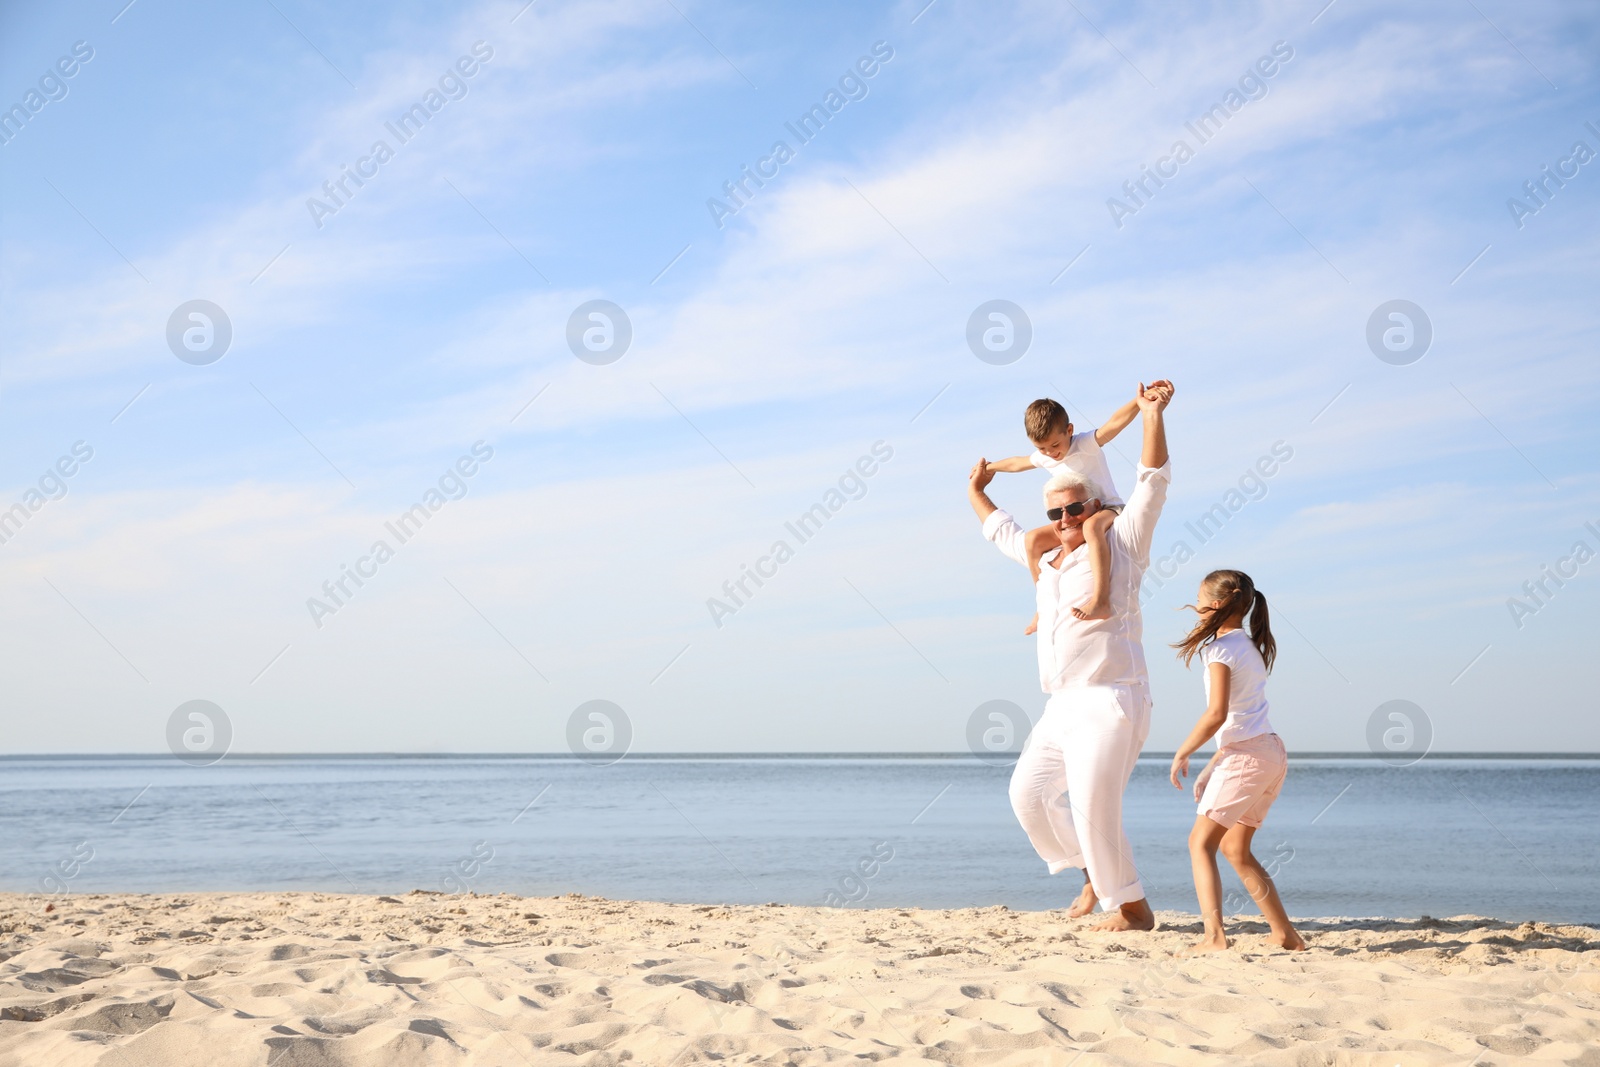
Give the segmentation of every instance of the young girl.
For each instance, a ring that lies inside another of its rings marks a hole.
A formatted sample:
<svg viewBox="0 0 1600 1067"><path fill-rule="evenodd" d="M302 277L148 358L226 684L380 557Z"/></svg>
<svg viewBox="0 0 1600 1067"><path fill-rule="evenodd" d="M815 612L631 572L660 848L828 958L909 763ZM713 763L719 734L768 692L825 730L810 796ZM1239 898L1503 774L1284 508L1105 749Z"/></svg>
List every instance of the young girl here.
<svg viewBox="0 0 1600 1067"><path fill-rule="evenodd" d="M1219 845L1271 926L1273 941L1284 949L1303 950L1306 944L1290 923L1270 876L1251 853L1251 840L1281 789L1288 768L1285 747L1269 723L1264 683L1275 659L1276 645L1270 631L1267 602L1248 575L1236 570L1216 570L1202 580L1195 608L1201 619L1184 640L1174 645L1187 666L1197 653L1205 665L1207 708L1173 759L1169 779L1181 790L1180 777L1188 774L1188 758L1215 734L1219 749L1193 784L1199 812L1189 838L1192 869L1206 932L1191 951L1215 951L1229 947L1223 927L1221 882L1216 859ZM1250 616L1248 637L1244 630L1246 614Z"/></svg>

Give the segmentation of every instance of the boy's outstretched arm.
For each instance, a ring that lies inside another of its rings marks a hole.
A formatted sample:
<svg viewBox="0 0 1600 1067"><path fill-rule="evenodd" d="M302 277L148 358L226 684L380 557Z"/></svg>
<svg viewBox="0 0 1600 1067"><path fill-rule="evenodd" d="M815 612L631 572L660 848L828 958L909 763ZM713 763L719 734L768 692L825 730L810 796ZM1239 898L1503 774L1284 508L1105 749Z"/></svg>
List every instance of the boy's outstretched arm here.
<svg viewBox="0 0 1600 1067"><path fill-rule="evenodd" d="M1139 410L1137 400L1130 400L1110 416L1095 432L1096 443L1102 447L1112 440L1138 416ZM1146 388L1171 387L1171 383L1166 380L1158 380L1152 383Z"/></svg>
<svg viewBox="0 0 1600 1067"><path fill-rule="evenodd" d="M1113 439L1137 417L1139 410L1137 402L1131 400L1118 409L1097 428L1094 435L1096 443L1103 447Z"/></svg>
<svg viewBox="0 0 1600 1067"><path fill-rule="evenodd" d="M1029 471L1034 469L1031 457L1025 456L1018 456L987 463L987 470L991 473L1016 473Z"/></svg>

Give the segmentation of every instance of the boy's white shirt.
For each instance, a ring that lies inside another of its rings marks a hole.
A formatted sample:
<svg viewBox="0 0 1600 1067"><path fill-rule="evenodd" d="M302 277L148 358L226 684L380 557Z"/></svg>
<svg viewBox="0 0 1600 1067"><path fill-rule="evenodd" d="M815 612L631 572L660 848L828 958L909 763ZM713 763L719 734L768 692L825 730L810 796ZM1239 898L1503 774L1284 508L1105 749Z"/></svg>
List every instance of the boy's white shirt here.
<svg viewBox="0 0 1600 1067"><path fill-rule="evenodd" d="M1033 465L1053 475L1061 469L1067 469L1092 480L1100 486L1105 496L1101 501L1102 506L1126 506L1116 488L1104 457L1104 453L1095 436L1097 431L1092 429L1072 436L1068 450L1061 460L1051 459L1038 450L1029 457Z"/></svg>

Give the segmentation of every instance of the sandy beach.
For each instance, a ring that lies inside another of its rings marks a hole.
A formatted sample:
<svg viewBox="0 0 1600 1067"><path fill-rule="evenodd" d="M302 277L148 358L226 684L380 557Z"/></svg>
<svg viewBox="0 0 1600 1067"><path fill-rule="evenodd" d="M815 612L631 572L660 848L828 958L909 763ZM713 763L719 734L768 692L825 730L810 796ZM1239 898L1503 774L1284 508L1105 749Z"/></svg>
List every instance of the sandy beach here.
<svg viewBox="0 0 1600 1067"><path fill-rule="evenodd" d="M1266 946L1260 921L1239 923L1234 950L1223 956L1180 957L1200 928L1195 916L1163 911L1153 935L1096 934L1061 914L986 908L943 911L766 906L706 907L572 897L452 896L418 892L399 897L264 893L0 897L0 1065L232 1065L401 1067L426 1064L808 1064L929 1060L955 1065L1184 1064L1242 1061L1270 1064L1506 1064L1530 1061L1600 1067L1600 929L1473 918L1304 920L1310 951L1291 954Z"/></svg>

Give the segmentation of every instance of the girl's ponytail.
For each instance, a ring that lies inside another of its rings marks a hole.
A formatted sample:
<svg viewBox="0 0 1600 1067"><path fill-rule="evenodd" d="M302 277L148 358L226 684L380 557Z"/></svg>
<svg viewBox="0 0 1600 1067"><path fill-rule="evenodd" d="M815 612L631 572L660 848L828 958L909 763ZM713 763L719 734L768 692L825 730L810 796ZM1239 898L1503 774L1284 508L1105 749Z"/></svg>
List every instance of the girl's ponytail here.
<svg viewBox="0 0 1600 1067"><path fill-rule="evenodd" d="M1264 594L1256 589L1249 624L1251 640L1261 654L1267 670L1270 674L1276 655L1276 642L1270 630L1270 618L1267 600Z"/></svg>

